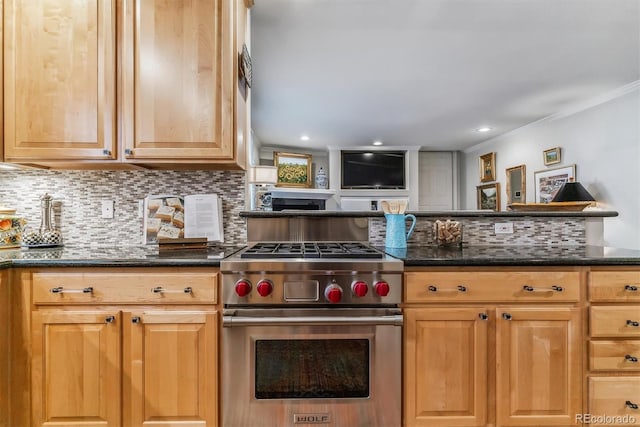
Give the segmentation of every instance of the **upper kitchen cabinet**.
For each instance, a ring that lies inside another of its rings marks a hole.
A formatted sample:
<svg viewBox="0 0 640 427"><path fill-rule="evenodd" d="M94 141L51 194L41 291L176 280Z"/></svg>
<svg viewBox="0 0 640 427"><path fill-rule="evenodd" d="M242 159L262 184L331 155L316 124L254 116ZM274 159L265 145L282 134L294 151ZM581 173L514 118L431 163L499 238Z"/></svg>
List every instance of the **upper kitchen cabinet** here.
<svg viewBox="0 0 640 427"><path fill-rule="evenodd" d="M235 145L234 120L238 64L235 28L238 17L244 9L244 2L233 0L140 0L123 2L120 42L122 58L121 82L122 108L122 133L125 162L151 164L161 168L163 164L205 163L244 166L244 144Z"/></svg>
<svg viewBox="0 0 640 427"><path fill-rule="evenodd" d="M4 152L6 160L16 162L37 162L43 160L112 160L116 158L115 73L115 0L96 1L88 0L70 2L65 0L27 1L10 0L5 2L4 21Z"/></svg>
<svg viewBox="0 0 640 427"><path fill-rule="evenodd" d="M241 169L245 167L246 93L239 92L238 53L242 51L248 6L244 0L80 0L72 2L65 0L18 1L10 0L5 9L5 156L8 161L64 168L100 168L135 167L177 169L182 168L228 168Z"/></svg>

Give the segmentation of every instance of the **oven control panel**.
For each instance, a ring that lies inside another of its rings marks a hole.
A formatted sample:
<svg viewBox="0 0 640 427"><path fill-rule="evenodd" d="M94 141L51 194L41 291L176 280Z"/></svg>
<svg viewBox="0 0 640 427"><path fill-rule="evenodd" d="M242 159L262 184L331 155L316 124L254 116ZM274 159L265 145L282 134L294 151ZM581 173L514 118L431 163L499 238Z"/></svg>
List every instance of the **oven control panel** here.
<svg viewBox="0 0 640 427"><path fill-rule="evenodd" d="M394 273L366 273L353 272L349 273L320 274L316 275L309 274L247 273L222 274L222 297L225 305L307 305L311 304L338 305L361 305L400 304L402 297L402 274Z"/></svg>

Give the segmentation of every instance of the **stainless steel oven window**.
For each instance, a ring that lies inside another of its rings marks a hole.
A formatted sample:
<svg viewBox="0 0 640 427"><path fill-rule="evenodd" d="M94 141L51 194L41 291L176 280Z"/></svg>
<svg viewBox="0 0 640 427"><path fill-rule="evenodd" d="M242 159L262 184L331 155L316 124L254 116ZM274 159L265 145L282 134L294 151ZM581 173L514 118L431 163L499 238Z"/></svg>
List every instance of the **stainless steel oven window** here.
<svg viewBox="0 0 640 427"><path fill-rule="evenodd" d="M371 371L370 367L371 355L371 344L369 339L345 339L259 339L254 342L255 379L254 384L255 399L333 399L370 398Z"/></svg>

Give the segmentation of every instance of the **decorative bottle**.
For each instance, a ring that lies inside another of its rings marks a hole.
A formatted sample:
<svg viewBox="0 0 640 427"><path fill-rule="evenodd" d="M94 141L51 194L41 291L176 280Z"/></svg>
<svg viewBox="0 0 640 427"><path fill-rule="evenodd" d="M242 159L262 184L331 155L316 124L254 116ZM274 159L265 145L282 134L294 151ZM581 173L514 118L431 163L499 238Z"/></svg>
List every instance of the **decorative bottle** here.
<svg viewBox="0 0 640 427"><path fill-rule="evenodd" d="M326 172L322 166L321 166L316 173L315 180L315 187L319 189L327 189L328 187L328 181Z"/></svg>

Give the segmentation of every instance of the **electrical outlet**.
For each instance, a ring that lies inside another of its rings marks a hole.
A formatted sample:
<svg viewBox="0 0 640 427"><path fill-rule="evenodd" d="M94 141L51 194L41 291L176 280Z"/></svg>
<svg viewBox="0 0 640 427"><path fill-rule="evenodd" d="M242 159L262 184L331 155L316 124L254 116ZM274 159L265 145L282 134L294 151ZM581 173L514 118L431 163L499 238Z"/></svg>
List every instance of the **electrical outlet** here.
<svg viewBox="0 0 640 427"><path fill-rule="evenodd" d="M495 223L494 227L495 233L496 234L514 234L513 223L509 222L506 223Z"/></svg>
<svg viewBox="0 0 640 427"><path fill-rule="evenodd" d="M101 218L106 219L113 219L114 217L114 209L115 201L113 200L102 200L101 203Z"/></svg>

